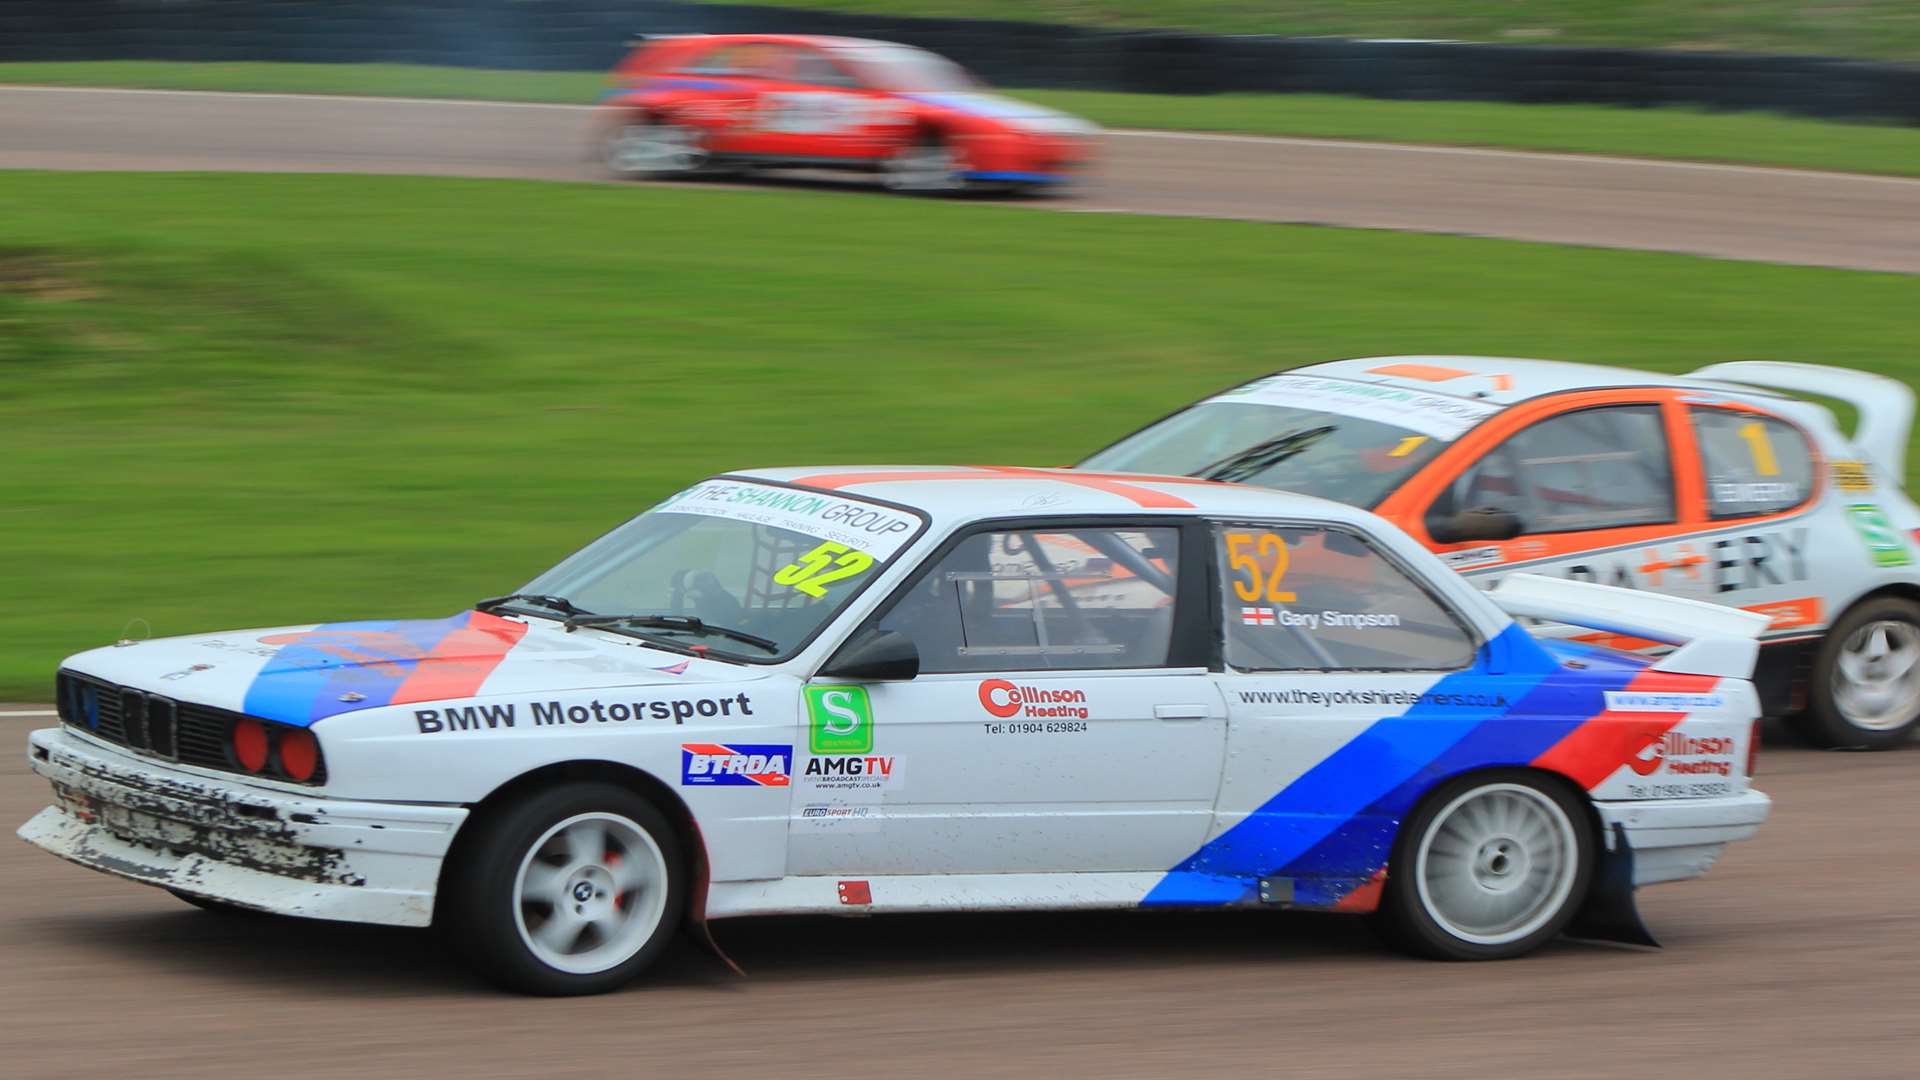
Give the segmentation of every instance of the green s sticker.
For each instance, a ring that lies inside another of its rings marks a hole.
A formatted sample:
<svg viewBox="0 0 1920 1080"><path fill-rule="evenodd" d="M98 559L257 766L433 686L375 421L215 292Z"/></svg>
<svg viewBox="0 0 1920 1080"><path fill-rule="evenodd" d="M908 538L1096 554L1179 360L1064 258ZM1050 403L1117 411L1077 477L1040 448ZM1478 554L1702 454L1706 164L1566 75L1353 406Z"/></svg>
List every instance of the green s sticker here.
<svg viewBox="0 0 1920 1080"><path fill-rule="evenodd" d="M1874 504L1861 503L1848 505L1849 518L1865 544L1876 565L1883 567L1894 567L1911 565L1912 556L1902 535L1886 518L1881 508Z"/></svg>
<svg viewBox="0 0 1920 1080"><path fill-rule="evenodd" d="M873 750L873 719L867 690L860 686L807 686L804 691L809 719L809 747L814 754L865 754Z"/></svg>

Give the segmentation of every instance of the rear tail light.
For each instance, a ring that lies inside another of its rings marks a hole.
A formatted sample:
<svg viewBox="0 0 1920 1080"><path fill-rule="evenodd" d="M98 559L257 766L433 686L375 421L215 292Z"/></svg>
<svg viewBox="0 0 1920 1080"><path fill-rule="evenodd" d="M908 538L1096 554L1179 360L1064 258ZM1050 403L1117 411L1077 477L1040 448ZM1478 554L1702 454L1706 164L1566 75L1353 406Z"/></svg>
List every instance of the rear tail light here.
<svg viewBox="0 0 1920 1080"><path fill-rule="evenodd" d="M288 728L281 731L278 742L279 759L282 771L291 779L302 782L310 780L318 769L319 751L317 740L310 731L300 728Z"/></svg>
<svg viewBox="0 0 1920 1080"><path fill-rule="evenodd" d="M1757 774L1757 764L1760 747L1761 728L1760 721L1756 719L1750 728L1749 748L1746 765L1746 774L1750 778Z"/></svg>

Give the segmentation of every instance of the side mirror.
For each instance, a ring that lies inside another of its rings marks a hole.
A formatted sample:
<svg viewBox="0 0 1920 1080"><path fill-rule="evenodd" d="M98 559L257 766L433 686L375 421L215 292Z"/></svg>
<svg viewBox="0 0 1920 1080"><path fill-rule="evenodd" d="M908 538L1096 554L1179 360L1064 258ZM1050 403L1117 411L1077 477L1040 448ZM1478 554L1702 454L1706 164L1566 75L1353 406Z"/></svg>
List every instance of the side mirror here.
<svg viewBox="0 0 1920 1080"><path fill-rule="evenodd" d="M1517 514L1497 507L1483 506L1428 521L1428 532L1436 542L1449 543L1468 541L1502 541L1512 539L1524 531L1524 524Z"/></svg>
<svg viewBox="0 0 1920 1080"><path fill-rule="evenodd" d="M916 645L905 635L891 630L869 630L848 641L819 672L822 676L859 681L906 681L914 679L919 672L920 660Z"/></svg>

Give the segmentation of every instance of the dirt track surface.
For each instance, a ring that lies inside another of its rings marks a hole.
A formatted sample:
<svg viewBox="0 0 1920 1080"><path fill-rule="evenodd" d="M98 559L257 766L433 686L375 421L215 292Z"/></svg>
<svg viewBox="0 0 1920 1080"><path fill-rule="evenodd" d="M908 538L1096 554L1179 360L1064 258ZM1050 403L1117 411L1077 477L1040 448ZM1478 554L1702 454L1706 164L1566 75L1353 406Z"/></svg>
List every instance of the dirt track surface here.
<svg viewBox="0 0 1920 1080"><path fill-rule="evenodd" d="M1411 961L1384 950L1356 918L1261 913L1034 915L752 920L718 924L718 938L750 975L735 977L703 951L682 945L653 980L594 999L542 1000L501 996L477 984L423 932L203 913L159 892L67 864L11 838L0 844L0 1059L16 1077L542 1077L769 1075L816 1077L976 1076L1113 1078L1199 1076L1548 1078L1747 1077L1912 1077L1920 1057L1920 933L1913 913L1920 849L1913 839L1920 747L1869 756L1773 748L1762 756L1762 786L1777 799L1775 818L1705 879L1645 891L1641 909L1667 948L1657 952L1563 942L1524 962L1468 965ZM18 750L35 721L0 718L0 819L11 829L48 801Z"/></svg>
<svg viewBox="0 0 1920 1080"><path fill-rule="evenodd" d="M1109 135L1101 174L1079 194L1026 204L1061 210L1191 215L1487 235L1539 241L1684 252L1743 259L1920 273L1920 180L1747 167L1471 149L1176 133L1116 132ZM591 110L570 106L175 92L0 87L0 168L369 172L572 180L602 179L586 155ZM834 180L804 186L848 190L868 185Z"/></svg>

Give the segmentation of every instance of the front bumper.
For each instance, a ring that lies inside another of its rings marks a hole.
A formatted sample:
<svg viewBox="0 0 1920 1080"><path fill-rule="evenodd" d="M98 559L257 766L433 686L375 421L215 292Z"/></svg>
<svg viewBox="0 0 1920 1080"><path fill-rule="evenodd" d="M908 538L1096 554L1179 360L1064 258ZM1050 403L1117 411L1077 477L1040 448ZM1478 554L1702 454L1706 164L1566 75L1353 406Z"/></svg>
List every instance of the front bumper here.
<svg viewBox="0 0 1920 1080"><path fill-rule="evenodd" d="M53 784L56 800L17 830L22 839L80 865L136 881L277 914L412 927L430 924L440 866L468 810L460 807L358 802L289 794L143 761L59 727L30 733L29 765Z"/></svg>
<svg viewBox="0 0 1920 1080"><path fill-rule="evenodd" d="M1608 851L1617 851L1621 831L1633 851L1633 886L1688 879L1705 875L1729 842L1751 838L1770 813L1771 799L1762 792L1749 790L1740 794L1713 798L1600 802L1594 803L1602 822Z"/></svg>

